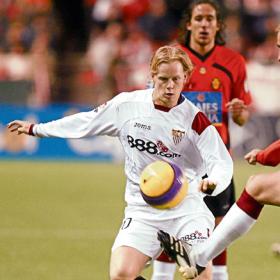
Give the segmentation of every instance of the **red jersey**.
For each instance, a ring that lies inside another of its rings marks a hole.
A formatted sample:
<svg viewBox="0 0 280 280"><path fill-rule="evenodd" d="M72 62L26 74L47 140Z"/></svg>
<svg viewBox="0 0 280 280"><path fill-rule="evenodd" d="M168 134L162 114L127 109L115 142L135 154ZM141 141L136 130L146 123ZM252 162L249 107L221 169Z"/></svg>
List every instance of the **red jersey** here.
<svg viewBox="0 0 280 280"><path fill-rule="evenodd" d="M257 162L262 163L260 164L271 166L275 166L280 163L280 140L278 140L274 142L265 149L261 151L257 154Z"/></svg>
<svg viewBox="0 0 280 280"><path fill-rule="evenodd" d="M228 112L225 104L235 98L242 99L247 106L251 101L251 96L246 84L246 71L244 58L236 52L223 46L216 45L210 52L203 56L197 53L193 50L184 46L180 46L189 56L195 67L194 71L185 87L182 94L191 101L205 113L213 125L215 125L220 135L229 150L230 145L228 125Z"/></svg>

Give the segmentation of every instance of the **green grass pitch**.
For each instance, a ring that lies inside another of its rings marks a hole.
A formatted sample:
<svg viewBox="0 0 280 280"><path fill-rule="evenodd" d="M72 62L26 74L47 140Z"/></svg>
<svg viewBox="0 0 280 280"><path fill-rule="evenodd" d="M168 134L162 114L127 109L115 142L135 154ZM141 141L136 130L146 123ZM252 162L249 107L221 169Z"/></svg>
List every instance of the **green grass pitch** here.
<svg viewBox="0 0 280 280"><path fill-rule="evenodd" d="M121 222L124 205L124 185L125 181L123 169L121 165L100 164L85 162L40 162L0 161L0 279L9 280L104 280L109 279L108 272L110 249ZM231 246L228 254L230 279L246 280L251 279L264 279L275 280L280 279L280 259L273 256L270 249L272 243L280 240L280 209L276 207L266 206L258 222L251 232L239 240ZM240 162L235 164L235 178L238 196L249 174L274 171L270 168L259 167L252 167ZM142 274L149 279L152 269L148 269ZM177 274L176 279L181 279Z"/></svg>

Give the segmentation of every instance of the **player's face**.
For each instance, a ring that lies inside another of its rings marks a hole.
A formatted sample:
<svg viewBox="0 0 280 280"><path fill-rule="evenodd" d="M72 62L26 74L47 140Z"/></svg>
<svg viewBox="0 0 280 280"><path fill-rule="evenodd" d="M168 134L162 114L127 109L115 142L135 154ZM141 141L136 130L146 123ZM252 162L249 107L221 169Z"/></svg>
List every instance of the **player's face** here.
<svg viewBox="0 0 280 280"><path fill-rule="evenodd" d="M278 31L277 32L277 40L278 54L278 60L280 63L280 30Z"/></svg>
<svg viewBox="0 0 280 280"><path fill-rule="evenodd" d="M212 48L215 43L215 38L216 34L219 29L218 21L217 20L216 11L211 5L207 4L200 4L195 6L192 12L192 16L189 22L186 27L191 33L190 43L192 48L209 46Z"/></svg>
<svg viewBox="0 0 280 280"><path fill-rule="evenodd" d="M184 70L182 64L178 61L174 61L169 63L161 63L158 67L158 72L153 76L154 88L153 96L153 100L155 104L171 108L177 105L180 94L186 82L187 78L187 74Z"/></svg>

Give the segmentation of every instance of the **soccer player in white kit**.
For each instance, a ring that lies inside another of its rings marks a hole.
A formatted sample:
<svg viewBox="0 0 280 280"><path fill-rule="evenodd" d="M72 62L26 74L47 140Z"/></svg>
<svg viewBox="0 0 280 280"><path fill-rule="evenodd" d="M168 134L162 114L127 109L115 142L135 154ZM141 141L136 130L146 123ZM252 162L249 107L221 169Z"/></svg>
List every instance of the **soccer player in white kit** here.
<svg viewBox="0 0 280 280"><path fill-rule="evenodd" d="M182 96L181 92L193 69L193 65L186 53L176 47L164 46L157 50L151 60L150 69L152 79L154 83L154 88L121 93L106 103L91 111L75 114L52 122L37 124L16 120L11 122L8 126L12 132L22 133L42 137L79 138L96 135L106 135L118 137L123 147L125 154L125 171L127 179L125 194L126 205L123 222L112 248L110 267L110 279L115 280L131 280L136 278L144 268L147 262L154 258L161 252L160 243L157 239L157 230L163 230L194 245L205 241L212 232L214 225L214 218L203 201L204 195L216 195L224 190L228 185L231 179L233 171L233 164L229 154L216 130L202 112L190 102ZM142 171L147 165L156 160L163 160L175 164L181 168L189 182L189 191L184 200L177 206L171 209L163 210L156 209L147 204L142 198L139 187L139 178ZM210 273L207 269L201 274L200 279L208 279ZM208 178L202 179L206 173Z"/></svg>

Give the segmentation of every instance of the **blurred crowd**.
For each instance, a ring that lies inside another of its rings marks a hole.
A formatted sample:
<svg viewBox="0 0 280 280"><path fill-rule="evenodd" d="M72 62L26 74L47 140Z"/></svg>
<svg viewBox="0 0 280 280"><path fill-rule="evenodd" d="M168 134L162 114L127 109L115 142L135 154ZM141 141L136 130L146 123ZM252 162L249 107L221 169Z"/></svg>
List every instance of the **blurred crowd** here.
<svg viewBox="0 0 280 280"><path fill-rule="evenodd" d="M68 14L67 6L63 11L59 5L60 0L0 0L0 81L30 80L33 84L33 91L28 102L34 105L42 106L52 102L76 102L82 104L100 104L117 93L147 86L149 62L152 52L158 47L164 44L169 44L177 39L182 11L190 1L184 0L86 0L77 0L83 4L81 18L74 13ZM227 45L244 55L248 64L248 74L253 86L257 84L256 91L263 83L264 78L272 87L271 91L278 93L271 99L278 98L280 83L277 78L279 74L279 66L275 65L277 56L275 29L280 21L280 0L219 0L225 15ZM88 36L78 37L84 42L77 42L63 31L63 21L69 26L68 22L73 23L73 30L82 18L81 27L86 27L75 31L79 36L84 32ZM271 76L266 75L270 68Z"/></svg>

